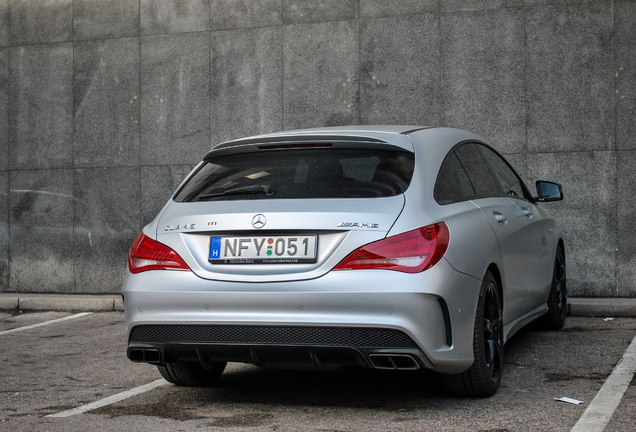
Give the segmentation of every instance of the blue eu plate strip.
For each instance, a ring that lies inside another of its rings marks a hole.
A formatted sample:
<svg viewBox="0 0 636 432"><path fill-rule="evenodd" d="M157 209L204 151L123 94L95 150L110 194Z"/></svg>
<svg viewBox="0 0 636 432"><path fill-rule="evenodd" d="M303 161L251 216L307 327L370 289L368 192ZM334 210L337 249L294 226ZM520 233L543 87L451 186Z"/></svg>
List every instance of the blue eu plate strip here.
<svg viewBox="0 0 636 432"><path fill-rule="evenodd" d="M209 259L220 259L221 241L221 237L217 237L215 238L211 238L210 247L210 254Z"/></svg>

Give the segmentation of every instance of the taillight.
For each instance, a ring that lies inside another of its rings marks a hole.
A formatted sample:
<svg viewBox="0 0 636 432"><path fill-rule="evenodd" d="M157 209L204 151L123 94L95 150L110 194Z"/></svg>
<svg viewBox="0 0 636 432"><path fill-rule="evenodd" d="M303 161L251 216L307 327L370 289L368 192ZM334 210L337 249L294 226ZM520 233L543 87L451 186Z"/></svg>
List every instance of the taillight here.
<svg viewBox="0 0 636 432"><path fill-rule="evenodd" d="M421 272L435 265L443 256L447 249L449 241L449 230L445 223L441 222L410 231L363 246L350 254L333 269L336 270L379 269L392 270L409 273Z"/></svg>
<svg viewBox="0 0 636 432"><path fill-rule="evenodd" d="M134 241L130 249L128 261L129 265L129 269L131 273L138 273L151 270L183 270L190 271L190 268L176 252L167 246L150 238L141 232Z"/></svg>

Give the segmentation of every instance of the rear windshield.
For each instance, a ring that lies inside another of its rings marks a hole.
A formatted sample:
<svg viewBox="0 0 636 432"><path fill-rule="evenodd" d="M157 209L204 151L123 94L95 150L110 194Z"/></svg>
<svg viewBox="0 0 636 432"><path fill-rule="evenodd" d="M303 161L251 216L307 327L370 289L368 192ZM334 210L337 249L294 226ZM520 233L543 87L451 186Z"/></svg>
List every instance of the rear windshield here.
<svg viewBox="0 0 636 432"><path fill-rule="evenodd" d="M299 198L356 198L389 197L403 193L408 187L412 177L414 162L414 153L403 151L360 149L298 149L294 150L270 151L226 155L207 160L175 195L175 202L187 202L229 200Z"/></svg>

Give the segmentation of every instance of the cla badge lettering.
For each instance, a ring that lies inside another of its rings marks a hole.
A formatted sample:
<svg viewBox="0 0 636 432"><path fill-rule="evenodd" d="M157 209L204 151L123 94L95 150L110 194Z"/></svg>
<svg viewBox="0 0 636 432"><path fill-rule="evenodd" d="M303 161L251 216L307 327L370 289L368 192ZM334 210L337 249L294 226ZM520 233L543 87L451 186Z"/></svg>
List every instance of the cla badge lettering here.
<svg viewBox="0 0 636 432"><path fill-rule="evenodd" d="M171 231L188 230L192 230L196 228L195 224L191 223L193 224L178 225L174 226L173 225L169 225L164 228L164 231Z"/></svg>
<svg viewBox="0 0 636 432"><path fill-rule="evenodd" d="M253 217L252 222L252 226L257 229L260 229L264 227L267 222L267 218L262 214L258 214Z"/></svg>
<svg viewBox="0 0 636 432"><path fill-rule="evenodd" d="M375 223L356 223L346 222L342 222L337 225L337 227L351 227L351 228L355 227L366 228L379 228L379 224Z"/></svg>

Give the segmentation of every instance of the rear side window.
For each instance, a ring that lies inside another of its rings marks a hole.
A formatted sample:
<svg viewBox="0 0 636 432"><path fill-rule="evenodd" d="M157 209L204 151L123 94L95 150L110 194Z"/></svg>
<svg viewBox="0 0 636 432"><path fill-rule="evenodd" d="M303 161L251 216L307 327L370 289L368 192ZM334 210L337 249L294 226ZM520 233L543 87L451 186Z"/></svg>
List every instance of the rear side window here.
<svg viewBox="0 0 636 432"><path fill-rule="evenodd" d="M434 194L436 201L440 204L447 204L463 200L476 194L469 180L467 175L453 151L445 160L441 168L435 185Z"/></svg>
<svg viewBox="0 0 636 432"><path fill-rule="evenodd" d="M174 199L178 202L187 202L229 200L317 198L363 198L395 196L404 192L410 184L414 167L414 156L412 152L368 149L330 149L274 150L221 156L207 160L176 194Z"/></svg>
<svg viewBox="0 0 636 432"><path fill-rule="evenodd" d="M500 191L489 167L479 151L474 144L466 144L457 148L455 152L457 156L468 176L477 196L482 197L495 196L500 195Z"/></svg>

